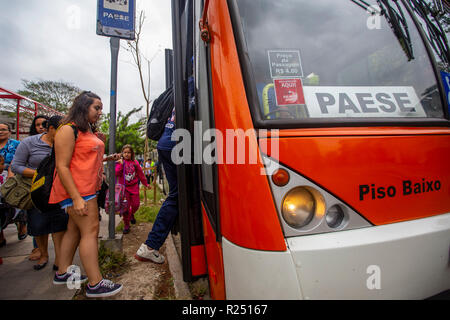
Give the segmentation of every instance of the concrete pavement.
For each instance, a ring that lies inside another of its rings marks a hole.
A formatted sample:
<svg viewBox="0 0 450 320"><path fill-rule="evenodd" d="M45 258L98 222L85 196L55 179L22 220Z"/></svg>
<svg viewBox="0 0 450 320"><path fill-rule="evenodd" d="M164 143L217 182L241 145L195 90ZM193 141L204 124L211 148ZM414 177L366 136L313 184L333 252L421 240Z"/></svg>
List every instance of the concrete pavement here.
<svg viewBox="0 0 450 320"><path fill-rule="evenodd" d="M71 300L77 290L71 290L63 285L53 285L53 280L54 272L52 268L54 261L54 246L50 235L49 240L49 262L46 267L38 271L34 270L33 266L37 261L29 261L28 257L33 248L32 237L28 236L25 240L19 241L17 235L17 227L13 224L7 227L4 231L7 242L6 246L0 248L0 255L3 259L3 263L0 267L0 300ZM100 223L100 230L99 237L103 236L108 237L108 218L102 209L102 220ZM82 274L85 274L77 250L73 263L80 267ZM120 219L116 219L116 226L120 221Z"/></svg>
<svg viewBox="0 0 450 320"><path fill-rule="evenodd" d="M50 235L49 240L49 262L46 267L38 271L34 270L33 266L37 261L29 261L28 257L33 248L32 237L28 236L25 240L19 241L17 235L17 227L13 224L7 227L4 232L7 243L5 247L0 248L0 255L3 259L3 263L0 267L0 300L71 300L75 293L75 290L70 290L65 286L57 286L53 285L53 280L54 272L52 268L54 261L54 247ZM74 259L74 264L81 266L78 250Z"/></svg>
<svg viewBox="0 0 450 320"><path fill-rule="evenodd" d="M54 261L54 247L50 235L49 240L49 262L46 267L38 271L34 270L33 266L37 262L28 260L28 257L33 247L32 242L32 237L28 236L25 240L19 241L17 237L17 227L13 224L4 229L4 233L8 244L4 247L0 248L0 255L3 259L3 263L0 267L0 300L72 300L76 290L71 290L63 285L59 286L53 285L53 281L54 272L52 268ZM174 282L175 291L177 299L192 299L187 285L182 279L182 270L179 256L175 248L171 234L169 234L166 243L166 257ZM100 226L99 238L107 239L109 220L104 210L101 210L102 218ZM77 251L74 258L74 264L78 265L81 269L82 274L85 274ZM117 215L115 221L117 227L121 220Z"/></svg>

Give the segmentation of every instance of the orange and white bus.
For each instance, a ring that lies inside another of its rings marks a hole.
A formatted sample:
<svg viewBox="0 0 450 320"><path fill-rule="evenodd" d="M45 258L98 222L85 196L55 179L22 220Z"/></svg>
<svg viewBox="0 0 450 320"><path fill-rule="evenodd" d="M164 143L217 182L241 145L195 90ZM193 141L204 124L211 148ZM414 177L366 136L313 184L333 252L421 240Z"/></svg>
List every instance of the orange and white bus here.
<svg viewBox="0 0 450 320"><path fill-rule="evenodd" d="M180 217L184 280L189 281L204 274L208 276L211 296L215 299L425 299L450 289L450 136L448 80L450 59L444 20L447 7L439 1L265 0L173 0L174 75L177 128L193 137L181 156L186 160L178 165ZM192 75L195 83L195 106L191 105L187 82ZM245 161L239 161L240 142L245 141ZM251 153L256 150L258 160L251 162Z"/></svg>

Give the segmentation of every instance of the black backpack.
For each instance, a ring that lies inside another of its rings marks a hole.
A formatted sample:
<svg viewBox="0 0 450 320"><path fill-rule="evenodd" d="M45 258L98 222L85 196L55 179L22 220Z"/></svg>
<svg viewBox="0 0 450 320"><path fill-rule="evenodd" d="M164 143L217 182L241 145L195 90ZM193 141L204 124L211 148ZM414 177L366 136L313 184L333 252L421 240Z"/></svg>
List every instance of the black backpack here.
<svg viewBox="0 0 450 320"><path fill-rule="evenodd" d="M35 207L42 212L46 212L55 210L62 207L58 204L48 204L50 195L55 174L56 161L55 160L55 150L53 146L51 154L43 159L39 165L34 176L33 177L30 192L31 190L31 199ZM71 125L71 126L74 131L75 141L77 138L78 130L75 126Z"/></svg>
<svg viewBox="0 0 450 320"><path fill-rule="evenodd" d="M172 113L174 102L173 90L173 86L171 86L163 92L154 102L151 110L147 124L147 135L150 140L158 141L163 133L166 124Z"/></svg>

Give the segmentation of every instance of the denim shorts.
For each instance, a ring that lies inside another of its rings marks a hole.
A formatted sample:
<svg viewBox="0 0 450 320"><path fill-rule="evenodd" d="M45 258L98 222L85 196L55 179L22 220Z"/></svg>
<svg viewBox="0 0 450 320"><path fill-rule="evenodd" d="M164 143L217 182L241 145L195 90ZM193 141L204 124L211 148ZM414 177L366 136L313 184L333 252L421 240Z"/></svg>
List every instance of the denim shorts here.
<svg viewBox="0 0 450 320"><path fill-rule="evenodd" d="M71 198L69 198L59 202L59 203L62 209L67 209L65 208L69 207L73 206L73 202ZM92 194L94 195L83 196L82 198L86 201L88 201L97 197L97 194Z"/></svg>

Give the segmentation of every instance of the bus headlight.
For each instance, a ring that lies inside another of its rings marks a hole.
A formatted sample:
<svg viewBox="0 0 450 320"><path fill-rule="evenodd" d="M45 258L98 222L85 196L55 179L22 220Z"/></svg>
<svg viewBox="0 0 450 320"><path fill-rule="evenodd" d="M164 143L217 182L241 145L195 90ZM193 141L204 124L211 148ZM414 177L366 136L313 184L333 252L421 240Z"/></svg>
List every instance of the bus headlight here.
<svg viewBox="0 0 450 320"><path fill-rule="evenodd" d="M327 210L326 217L326 222L330 228L337 228L343 225L345 221L345 215L343 210L341 206L339 205L333 205Z"/></svg>
<svg viewBox="0 0 450 320"><path fill-rule="evenodd" d="M304 226L310 223L313 219L319 205L318 201L324 201L321 199L317 199L314 191L309 187L297 187L289 191L284 198L282 202L282 215L287 224L294 228L299 228Z"/></svg>

